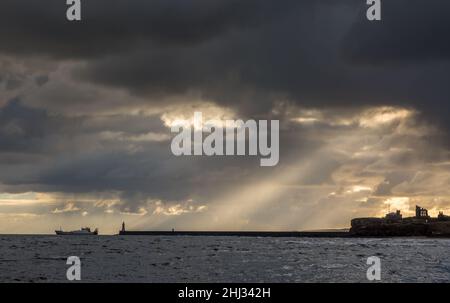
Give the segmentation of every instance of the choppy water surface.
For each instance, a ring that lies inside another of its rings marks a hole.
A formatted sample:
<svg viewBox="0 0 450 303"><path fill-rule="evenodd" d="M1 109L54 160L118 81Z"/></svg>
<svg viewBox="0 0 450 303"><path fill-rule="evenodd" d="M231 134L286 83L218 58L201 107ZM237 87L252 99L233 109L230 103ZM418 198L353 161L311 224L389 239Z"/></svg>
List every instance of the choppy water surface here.
<svg viewBox="0 0 450 303"><path fill-rule="evenodd" d="M450 282L450 240L444 239L356 239L286 238L210 237L171 236L167 237L141 236L58 237L54 236L0 236L0 282L66 282L67 256L79 256L82 262L81 271L82 281L87 282L366 282L367 260L368 256L378 256L381 260L381 276L383 282Z"/></svg>

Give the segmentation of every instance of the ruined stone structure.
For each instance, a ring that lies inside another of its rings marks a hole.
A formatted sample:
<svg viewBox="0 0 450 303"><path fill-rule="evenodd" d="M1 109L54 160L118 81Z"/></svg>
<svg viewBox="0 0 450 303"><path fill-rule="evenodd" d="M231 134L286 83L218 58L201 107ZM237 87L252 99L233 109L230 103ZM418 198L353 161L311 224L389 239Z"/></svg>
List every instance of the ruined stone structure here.
<svg viewBox="0 0 450 303"><path fill-rule="evenodd" d="M428 210L424 208L420 208L422 207L416 205L416 218L422 218L427 219L429 218L428 214Z"/></svg>

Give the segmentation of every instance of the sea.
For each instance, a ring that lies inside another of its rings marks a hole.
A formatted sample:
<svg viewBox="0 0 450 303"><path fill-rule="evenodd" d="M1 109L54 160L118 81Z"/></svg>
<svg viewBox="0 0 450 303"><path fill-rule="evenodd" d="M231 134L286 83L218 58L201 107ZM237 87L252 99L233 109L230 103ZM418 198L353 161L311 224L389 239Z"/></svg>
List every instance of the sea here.
<svg viewBox="0 0 450 303"><path fill-rule="evenodd" d="M0 282L68 282L67 272L74 263L67 264L68 257L74 256L80 259L80 282L293 282L352 282L363 283L368 282L368 272L373 264L367 261L376 256L379 261L380 282L450 282L450 239L402 238L287 238L253 237L177 236L74 236L2 235L0 239Z"/></svg>

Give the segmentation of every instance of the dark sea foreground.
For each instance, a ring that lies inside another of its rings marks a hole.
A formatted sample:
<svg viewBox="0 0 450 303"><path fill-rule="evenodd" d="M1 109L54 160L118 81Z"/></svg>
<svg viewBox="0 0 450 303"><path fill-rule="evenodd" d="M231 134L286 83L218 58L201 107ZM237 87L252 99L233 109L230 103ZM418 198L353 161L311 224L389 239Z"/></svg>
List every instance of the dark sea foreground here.
<svg viewBox="0 0 450 303"><path fill-rule="evenodd" d="M379 257L381 261L381 282L450 282L450 239L435 239L393 238L384 239L344 238L277 238L231 237L149 236L71 236L67 237L49 236L0 236L0 282L66 282L66 272L69 267L66 262L68 256L78 256L81 260L81 282L367 282L366 273L370 265L366 263L369 256Z"/></svg>

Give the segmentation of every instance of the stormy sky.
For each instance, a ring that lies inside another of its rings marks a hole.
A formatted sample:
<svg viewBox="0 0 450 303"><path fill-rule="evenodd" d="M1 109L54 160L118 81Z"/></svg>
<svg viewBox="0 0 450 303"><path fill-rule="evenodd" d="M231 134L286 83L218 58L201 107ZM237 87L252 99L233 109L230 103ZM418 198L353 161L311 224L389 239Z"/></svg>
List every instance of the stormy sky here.
<svg viewBox="0 0 450 303"><path fill-rule="evenodd" d="M65 0L2 0L0 4L0 233L48 233L57 228L99 227L101 233L115 233L123 220L129 228L170 229L293 230L348 227L351 217L381 215L389 210L400 209L409 216L416 204L429 208L433 216L439 211L450 211L450 39L450 2L443 0L382 0L382 21L368 22L365 0L169 0L106 0L82 1L82 22L67 22ZM175 157L170 150L172 135L170 128L176 119L190 119L195 111L201 111L206 119L278 119L280 123L280 163L274 167L260 167L256 157Z"/></svg>

